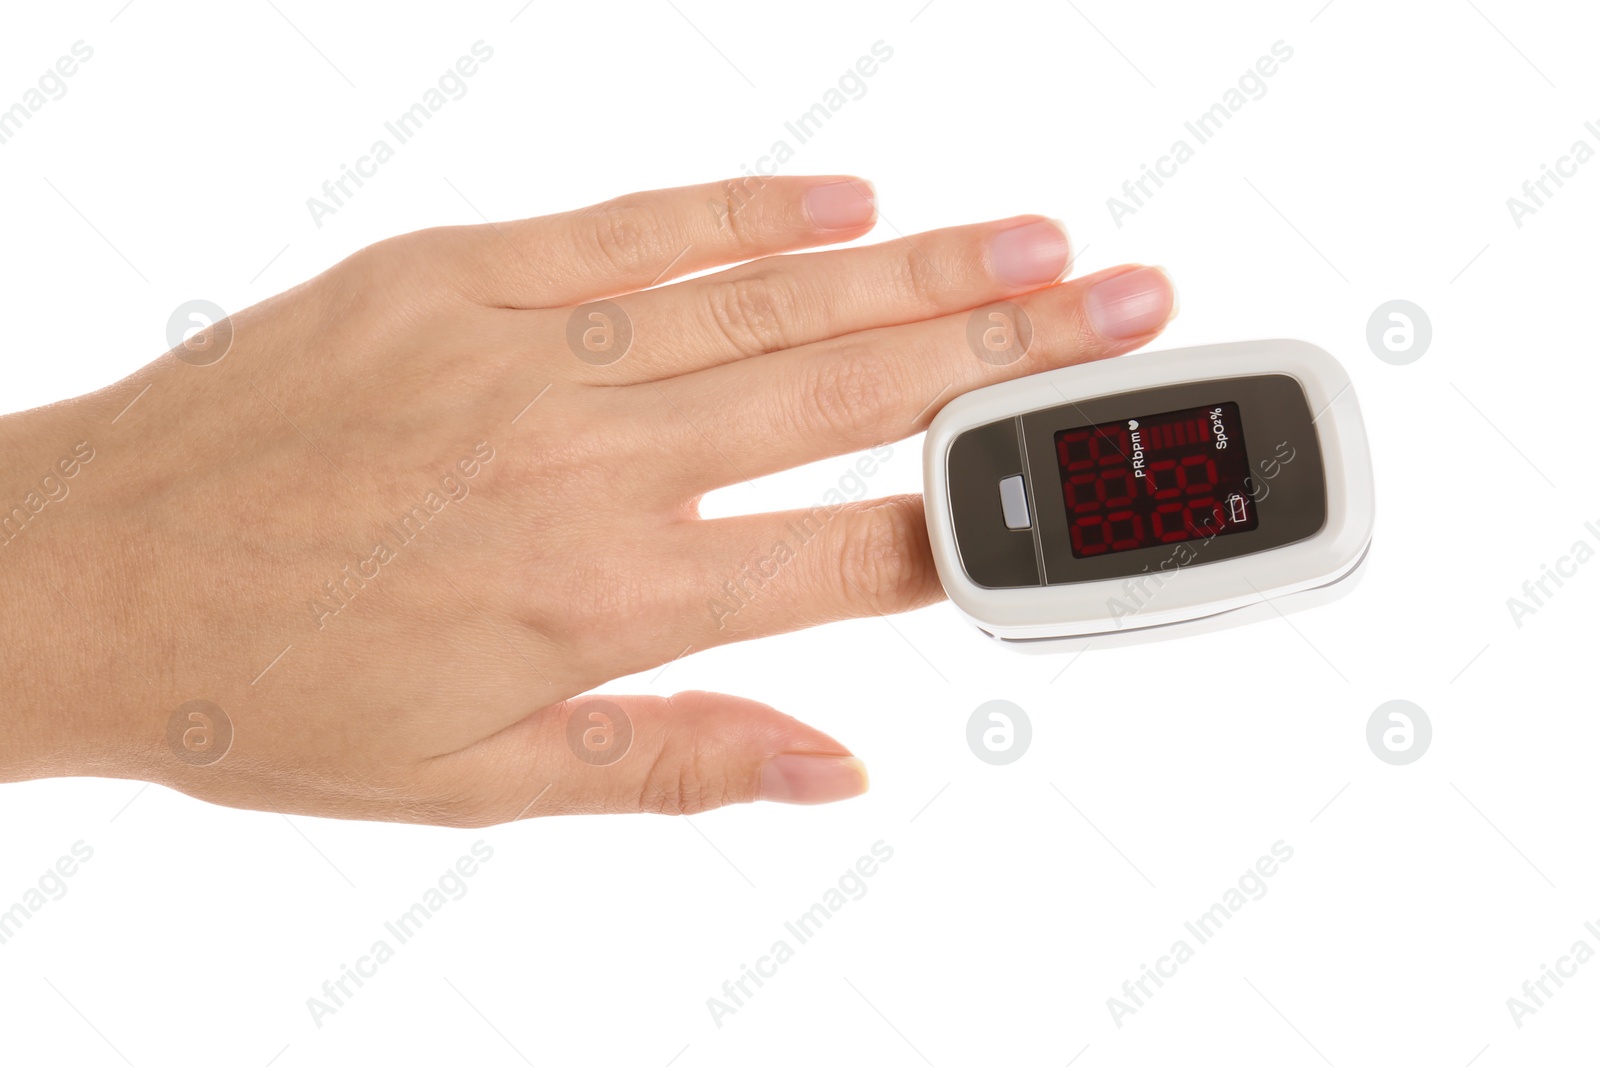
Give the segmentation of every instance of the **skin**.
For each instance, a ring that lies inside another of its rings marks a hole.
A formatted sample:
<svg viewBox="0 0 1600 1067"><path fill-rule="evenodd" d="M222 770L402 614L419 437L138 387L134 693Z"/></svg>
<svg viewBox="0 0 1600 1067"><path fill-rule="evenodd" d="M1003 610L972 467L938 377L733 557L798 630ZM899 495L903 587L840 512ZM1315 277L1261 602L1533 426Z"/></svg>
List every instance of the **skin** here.
<svg viewBox="0 0 1600 1067"><path fill-rule="evenodd" d="M762 703L719 693L583 698L594 687L696 650L857 616L905 611L940 599L919 496L889 497L808 512L701 520L696 501L717 487L920 432L945 398L994 381L1134 350L1159 332L1173 306L1161 275L1149 330L1110 337L1093 313L1093 285L1140 269L1126 265L1077 281L1021 280L996 251L995 234L1040 222L1036 216L942 230L871 246L791 256L780 253L853 239L872 228L870 186L852 182L866 212L840 208L840 179L787 177L635 194L579 211L509 223L419 231L365 248L312 280L238 313L113 386L81 398L0 419L0 507L47 498L0 541L0 676L6 680L0 780L91 774L154 781L218 804L324 816L475 826L562 812L691 812L760 798L810 803L859 794L866 776L842 744ZM1002 299L1021 305L1034 326L1028 355L1004 366L976 359L966 340L971 310ZM719 620L707 603L800 520L817 530L746 605ZM634 336L622 359L568 345L574 306L604 298L622 310ZM192 700L211 701L233 729L224 754L221 723L181 715L176 748L168 724ZM421 532L406 541L385 528L411 512ZM722 273L660 284L731 263ZM85 443L93 459L64 464ZM46 475L67 494L50 500Z"/></svg>

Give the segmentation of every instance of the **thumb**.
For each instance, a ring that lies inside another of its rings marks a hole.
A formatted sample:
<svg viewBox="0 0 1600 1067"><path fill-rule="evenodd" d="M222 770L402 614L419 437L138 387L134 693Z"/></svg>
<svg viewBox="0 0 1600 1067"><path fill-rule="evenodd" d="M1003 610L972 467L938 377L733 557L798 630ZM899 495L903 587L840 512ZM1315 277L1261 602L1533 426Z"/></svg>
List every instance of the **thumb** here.
<svg viewBox="0 0 1600 1067"><path fill-rule="evenodd" d="M836 740L769 706L739 697L697 690L668 697L598 694L577 697L545 708L466 749L434 761L437 770L453 779L458 797L465 782L474 826L551 814L626 813L693 814L729 804L763 800L800 804L826 803L856 796L867 790L866 767Z"/></svg>

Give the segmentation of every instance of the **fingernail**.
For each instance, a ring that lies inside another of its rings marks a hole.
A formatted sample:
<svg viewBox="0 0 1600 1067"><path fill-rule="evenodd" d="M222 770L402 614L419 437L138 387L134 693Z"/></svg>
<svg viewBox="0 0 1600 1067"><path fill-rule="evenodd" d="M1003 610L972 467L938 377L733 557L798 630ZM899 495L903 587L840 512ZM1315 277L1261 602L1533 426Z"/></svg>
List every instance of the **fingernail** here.
<svg viewBox="0 0 1600 1067"><path fill-rule="evenodd" d="M1063 224L1055 220L1039 220L1003 230L991 237L989 251L991 270L1000 281L1008 285L1020 287L1036 287L1054 282L1062 276L1068 265L1069 241Z"/></svg>
<svg viewBox="0 0 1600 1067"><path fill-rule="evenodd" d="M778 755L767 762L761 772L759 799L792 804L821 804L847 799L864 793L868 787L868 777L864 764L854 757L788 753Z"/></svg>
<svg viewBox="0 0 1600 1067"><path fill-rule="evenodd" d="M823 230L855 229L869 224L875 217L875 190L869 181L841 180L812 187L805 194L803 201L804 212L814 227Z"/></svg>
<svg viewBox="0 0 1600 1067"><path fill-rule="evenodd" d="M1177 311L1175 291L1165 271L1158 267L1142 267L1106 279L1094 285L1085 296L1085 308L1091 327L1104 339L1123 340L1155 332L1167 323Z"/></svg>

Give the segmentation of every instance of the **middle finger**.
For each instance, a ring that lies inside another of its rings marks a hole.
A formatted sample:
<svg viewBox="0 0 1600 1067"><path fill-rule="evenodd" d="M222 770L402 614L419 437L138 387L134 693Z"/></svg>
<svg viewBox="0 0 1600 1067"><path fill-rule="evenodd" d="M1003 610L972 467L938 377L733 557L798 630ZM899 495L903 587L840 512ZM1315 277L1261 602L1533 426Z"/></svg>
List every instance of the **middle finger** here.
<svg viewBox="0 0 1600 1067"><path fill-rule="evenodd" d="M656 380L877 327L907 323L969 308L1055 282L1067 270L1070 248L1060 223L1036 215L946 229L865 247L767 257L708 276L615 298L633 329L626 359L591 373L586 380L599 384L624 384Z"/></svg>

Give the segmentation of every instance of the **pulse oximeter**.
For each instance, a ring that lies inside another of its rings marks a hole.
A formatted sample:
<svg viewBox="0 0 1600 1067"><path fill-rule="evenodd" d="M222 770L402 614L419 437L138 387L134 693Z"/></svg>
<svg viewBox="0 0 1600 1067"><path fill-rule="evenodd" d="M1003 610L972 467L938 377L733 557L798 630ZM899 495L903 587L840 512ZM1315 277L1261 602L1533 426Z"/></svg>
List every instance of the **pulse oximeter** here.
<svg viewBox="0 0 1600 1067"><path fill-rule="evenodd" d="M924 445L925 509L936 568L953 605L984 632L1014 647L1041 652L1116 637L1165 638L1294 610L1348 590L1367 554L1375 514L1371 463L1361 413L1349 378L1338 361L1314 345L1292 340L1262 340L1138 354L1062 368L978 389L950 401L931 423Z"/></svg>

